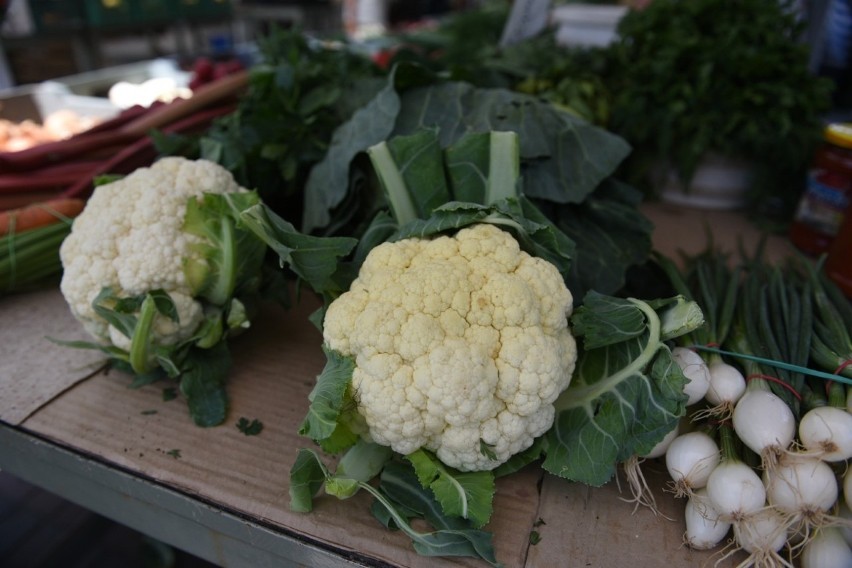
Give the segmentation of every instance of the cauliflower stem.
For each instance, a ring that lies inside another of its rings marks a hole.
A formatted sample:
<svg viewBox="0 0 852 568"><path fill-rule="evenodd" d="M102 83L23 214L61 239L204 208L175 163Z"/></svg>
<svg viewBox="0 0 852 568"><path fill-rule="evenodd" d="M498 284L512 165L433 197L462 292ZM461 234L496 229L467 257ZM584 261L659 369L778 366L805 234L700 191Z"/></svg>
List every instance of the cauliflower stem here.
<svg viewBox="0 0 852 568"><path fill-rule="evenodd" d="M149 355L149 351L151 343L151 335L154 319L158 312L154 293L146 295L139 310L139 316L131 340L128 361L134 372L138 374L144 374L149 372L154 368ZM172 305L169 315L173 321L177 316ZM163 291L157 291L158 295Z"/></svg>
<svg viewBox="0 0 852 568"><path fill-rule="evenodd" d="M248 288L258 284L245 276L255 273L265 250L256 236L249 231L238 229L241 219L241 213L260 202L255 193L238 193L234 194L222 194L219 198L208 200L192 200L188 202L183 227L184 232L198 236L199 240L189 246L196 254L188 257L184 266L184 271L195 296L203 298L213 305L222 306L240 292L239 287Z"/></svg>

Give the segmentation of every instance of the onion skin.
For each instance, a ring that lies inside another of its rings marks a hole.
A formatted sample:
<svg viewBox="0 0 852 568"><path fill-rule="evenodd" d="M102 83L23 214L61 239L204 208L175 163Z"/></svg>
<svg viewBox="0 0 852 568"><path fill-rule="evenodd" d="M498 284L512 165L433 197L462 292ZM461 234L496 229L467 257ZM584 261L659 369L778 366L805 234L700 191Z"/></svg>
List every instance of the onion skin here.
<svg viewBox="0 0 852 568"><path fill-rule="evenodd" d="M714 361L708 365L710 377L710 383L705 397L707 401L713 405L730 404L736 403L746 390L746 382L741 372L735 367L723 361Z"/></svg>
<svg viewBox="0 0 852 568"><path fill-rule="evenodd" d="M852 564L852 550L837 527L821 527L802 549L801 558L801 568L849 568Z"/></svg>
<svg viewBox="0 0 852 568"><path fill-rule="evenodd" d="M732 416L733 427L738 436L746 446L759 455L770 449L783 450L789 447L796 432L797 425L795 417L787 404L780 398L770 391L766 390L749 389L737 403Z"/></svg>
<svg viewBox="0 0 852 568"><path fill-rule="evenodd" d="M768 558L781 549L786 545L788 538L787 524L783 514L774 508L769 507L763 509L744 519L733 524L734 532L737 542L745 551L756 555L762 558Z"/></svg>
<svg viewBox="0 0 852 568"><path fill-rule="evenodd" d="M832 468L825 462L815 457L789 454L773 468L764 472L764 480L769 504L790 515L807 518L829 511L838 499L839 488Z"/></svg>
<svg viewBox="0 0 852 568"><path fill-rule="evenodd" d="M839 512L838 516L847 523L839 526L839 528L847 544L852 548L852 508L848 507L845 500L839 502Z"/></svg>
<svg viewBox="0 0 852 568"><path fill-rule="evenodd" d="M701 431L693 431L676 437L671 443L666 454L666 465L670 476L674 482L687 492L704 487L712 471L718 464L721 458L718 446L713 438Z"/></svg>
<svg viewBox="0 0 852 568"><path fill-rule="evenodd" d="M723 540L730 530L731 523L721 519L719 513L710 502L704 489L698 489L687 501L685 508L684 518L686 526L684 540L689 547L696 550L709 550L715 547Z"/></svg>
<svg viewBox="0 0 852 568"><path fill-rule="evenodd" d="M766 491L760 476L750 467L742 462L726 460L719 464L710 475L707 482L706 491L709 501L725 520L732 521L738 520L756 512L765 506L766 500Z"/></svg>
<svg viewBox="0 0 852 568"><path fill-rule="evenodd" d="M810 452L816 452L821 459L832 462L840 462L852 458L852 414L843 409L830 406L824 406L811 409L801 418L798 428L799 438L806 449Z"/></svg>

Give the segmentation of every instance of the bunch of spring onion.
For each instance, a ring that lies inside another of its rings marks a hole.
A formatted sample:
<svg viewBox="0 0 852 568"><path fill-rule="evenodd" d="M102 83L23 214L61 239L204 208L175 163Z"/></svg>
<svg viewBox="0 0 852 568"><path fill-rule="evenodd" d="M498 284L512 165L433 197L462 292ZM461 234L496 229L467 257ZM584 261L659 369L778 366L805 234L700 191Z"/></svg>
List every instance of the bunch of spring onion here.
<svg viewBox="0 0 852 568"><path fill-rule="evenodd" d="M661 260L676 290L699 302L709 323L706 330L689 338L694 343L673 346L677 361L690 381L684 391L705 390L703 401L690 399L687 420L655 449L654 454L664 460L671 479L669 490L685 501L686 545L700 550L718 549L722 558L745 555L740 566L794 566L827 568L852 566L852 474L849 467L852 456L852 368L852 305L822 273L820 264L802 260L779 266L768 266L757 257L729 270L726 256L708 252L690 259L682 272L666 259ZM712 373L712 366L723 364L733 370L722 374Z"/></svg>
<svg viewBox="0 0 852 568"><path fill-rule="evenodd" d="M676 293L699 304L705 317L705 326L681 338L681 344L672 346L672 355L688 380L684 390L688 408L702 407L696 420L711 417L719 420L731 415L736 400L746 391L745 379L739 369L724 359L721 354L711 351L699 352L686 346L696 345L719 346L725 342L731 330L737 304L741 269L736 267L731 268L727 257L711 248L688 262L690 274L684 274L671 259L662 255L656 256L656 261L666 274ZM691 421L686 421L685 425L679 425L667 435L647 454L630 457L624 464L624 472L635 504L649 507L654 513L658 512L653 492L646 482L641 470L643 460L663 457L674 438L691 429ZM708 446L709 435L690 432L686 440L680 440L678 445ZM672 486L675 494L681 496L691 494L691 478L673 479Z"/></svg>

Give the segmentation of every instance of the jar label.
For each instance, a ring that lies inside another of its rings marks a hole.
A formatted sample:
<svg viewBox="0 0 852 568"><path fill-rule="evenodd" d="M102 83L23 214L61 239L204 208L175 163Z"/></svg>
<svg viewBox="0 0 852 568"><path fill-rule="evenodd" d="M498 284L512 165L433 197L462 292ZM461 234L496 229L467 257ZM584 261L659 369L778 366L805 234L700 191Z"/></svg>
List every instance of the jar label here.
<svg viewBox="0 0 852 568"><path fill-rule="evenodd" d="M809 172L805 193L799 203L795 216L796 221L806 225L819 232L832 236L836 234L843 219L844 213L849 203L848 195L852 182L847 178L822 169L814 169Z"/></svg>

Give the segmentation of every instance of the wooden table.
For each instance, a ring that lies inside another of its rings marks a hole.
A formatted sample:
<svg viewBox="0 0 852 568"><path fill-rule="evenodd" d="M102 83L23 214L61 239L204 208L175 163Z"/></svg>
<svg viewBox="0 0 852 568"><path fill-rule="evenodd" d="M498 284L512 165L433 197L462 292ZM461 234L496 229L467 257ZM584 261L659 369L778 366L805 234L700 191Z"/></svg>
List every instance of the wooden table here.
<svg viewBox="0 0 852 568"><path fill-rule="evenodd" d="M417 556L404 535L386 530L368 513L369 497L360 493L346 502L323 496L309 515L289 511L288 476L296 451L311 442L295 433L307 409L307 396L324 363L319 333L306 318L318 304L308 297L289 312L271 305L246 334L233 340L234 370L227 386L232 404L227 422L206 430L192 425L183 400L164 401L163 383L130 390L128 376L100 371L100 356L92 352L71 350L50 342L46 336L63 339L82 338L82 333L56 289L0 299L0 468L94 511L222 566L256 568L266 566L485 566L475 559L436 559ZM658 490L660 516L627 502L615 483L594 489L550 476L533 466L498 481L494 519L486 528L494 533L498 560L506 567L609 566L629 560L632 567L693 566L716 559L709 553L692 552L682 545L682 502ZM642 206L655 225L654 245L664 253L696 252L704 246L702 222L714 228L717 245L735 251L739 237L747 245L758 241L758 233L735 212L690 210L663 204ZM260 436L245 436L235 426L241 417L260 420L265 426ZM647 462L645 470L652 487L662 487L666 475L662 463ZM787 254L787 240L771 238L768 247L772 255ZM530 546L529 535L535 529L542 539Z"/></svg>

